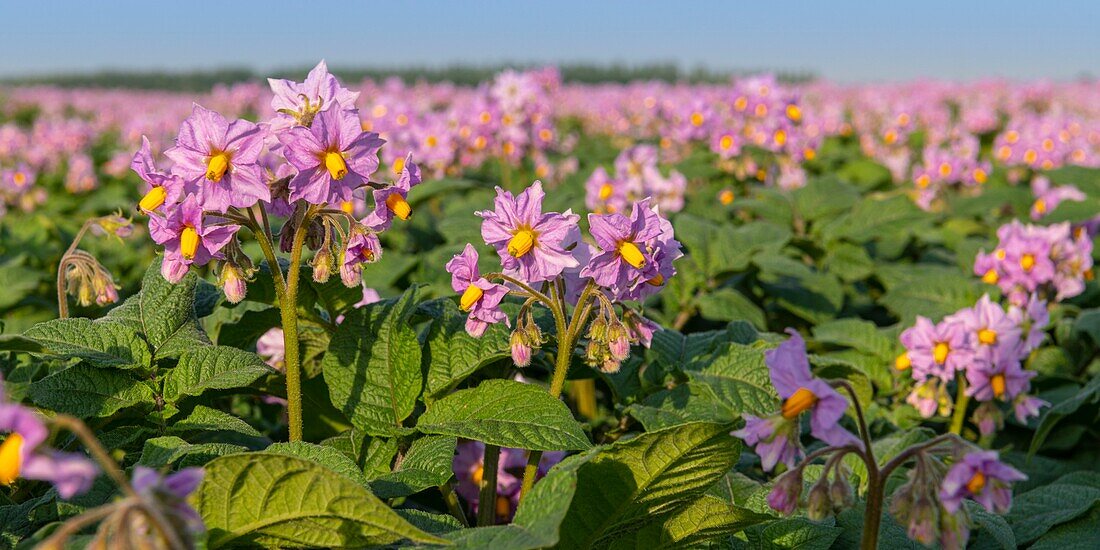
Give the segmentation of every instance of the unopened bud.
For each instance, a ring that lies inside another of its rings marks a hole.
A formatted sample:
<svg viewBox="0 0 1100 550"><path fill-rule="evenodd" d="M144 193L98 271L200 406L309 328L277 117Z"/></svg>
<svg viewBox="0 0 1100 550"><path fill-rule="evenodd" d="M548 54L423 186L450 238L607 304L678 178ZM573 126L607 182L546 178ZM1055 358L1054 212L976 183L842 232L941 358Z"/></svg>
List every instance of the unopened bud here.
<svg viewBox="0 0 1100 550"><path fill-rule="evenodd" d="M854 504L852 490L846 475L838 471L829 487L830 498L833 504L834 508L840 509L852 506Z"/></svg>
<svg viewBox="0 0 1100 550"><path fill-rule="evenodd" d="M222 266L219 279L219 283L222 288L227 301L234 304L238 303L244 299L247 291L247 281L237 266L227 263Z"/></svg>
<svg viewBox="0 0 1100 550"><path fill-rule="evenodd" d="M784 515L791 515L797 508L803 487L803 475L801 468L797 468L783 474L776 480L772 490L767 497L768 506Z"/></svg>
<svg viewBox="0 0 1100 550"><path fill-rule="evenodd" d="M311 265L312 265L313 281L320 283L324 283L328 281L330 277L335 264L335 259L329 247L322 247L314 256Z"/></svg>
<svg viewBox="0 0 1100 550"><path fill-rule="evenodd" d="M823 479L813 485L807 497L807 516L814 521L821 521L830 515L833 509L830 491L825 479Z"/></svg>
<svg viewBox="0 0 1100 550"><path fill-rule="evenodd" d="M531 363L532 350L527 341L526 335L520 327L512 332L510 339L511 356L516 366L522 368L527 366Z"/></svg>
<svg viewBox="0 0 1100 550"><path fill-rule="evenodd" d="M911 539L925 545L929 545L938 538L938 529L939 521L937 508L928 497L923 497L915 502L909 515L907 533Z"/></svg>
<svg viewBox="0 0 1100 550"><path fill-rule="evenodd" d="M96 296L95 300L98 305L103 306L117 302L119 298L117 291L118 287L114 282L109 272L103 269L99 269L96 273L92 280L92 283Z"/></svg>
<svg viewBox="0 0 1100 550"><path fill-rule="evenodd" d="M619 372L621 366L621 362L613 357L609 357L602 362L599 367L600 371L609 374L613 374Z"/></svg>
<svg viewBox="0 0 1100 550"><path fill-rule="evenodd" d="M629 334L625 326L620 322L616 320L609 325L607 334L609 351L612 356L619 361L623 361L630 356L630 345Z"/></svg>

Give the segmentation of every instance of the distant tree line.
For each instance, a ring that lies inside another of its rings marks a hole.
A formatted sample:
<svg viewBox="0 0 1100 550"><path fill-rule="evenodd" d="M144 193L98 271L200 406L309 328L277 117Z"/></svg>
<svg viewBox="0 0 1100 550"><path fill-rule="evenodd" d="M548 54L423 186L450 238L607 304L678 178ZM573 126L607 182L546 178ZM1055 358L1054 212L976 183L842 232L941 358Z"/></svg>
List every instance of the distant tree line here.
<svg viewBox="0 0 1100 550"><path fill-rule="evenodd" d="M140 89L187 91L206 91L218 84L232 84L251 81L260 81L263 77L300 78L310 68L303 67L260 74L248 68L232 68L196 71L107 71L0 79L0 85L52 85L75 88L80 87L104 88L113 87ZM731 77L766 72L762 70L744 71L717 71L704 68L684 69L672 63L634 66L624 65L567 64L559 67L564 81L582 83L620 83L649 80L670 82L713 83L727 82ZM490 79L498 72L509 67L519 69L539 67L539 64L513 64L509 65L480 66L462 65L432 68L424 67L389 68L333 68L332 72L347 82L353 82L366 78L381 80L388 78L399 78L407 82L452 82L459 85L475 85ZM778 79L788 82L800 82L814 79L811 72L776 72Z"/></svg>

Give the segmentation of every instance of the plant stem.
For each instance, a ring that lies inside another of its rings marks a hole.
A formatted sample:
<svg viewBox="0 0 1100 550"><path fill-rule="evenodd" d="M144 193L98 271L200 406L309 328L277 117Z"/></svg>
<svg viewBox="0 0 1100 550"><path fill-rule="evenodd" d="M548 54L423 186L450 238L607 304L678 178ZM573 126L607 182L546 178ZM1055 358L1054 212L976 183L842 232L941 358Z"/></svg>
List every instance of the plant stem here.
<svg viewBox="0 0 1100 550"><path fill-rule="evenodd" d="M466 516L461 507L458 499L453 490L451 480L439 486L439 489L450 514L456 518L463 527L469 527L469 523Z"/></svg>
<svg viewBox="0 0 1100 550"><path fill-rule="evenodd" d="M314 207L310 206L295 231L291 251L291 257L286 278L286 287L280 302L281 317L284 334L284 360L286 380L289 441L302 441L302 416L301 373L299 345L297 299L302 250ZM279 271L276 263L272 271Z"/></svg>
<svg viewBox="0 0 1100 550"><path fill-rule="evenodd" d="M497 475L500 452L500 446L485 444L485 448L483 460L483 472L480 489L478 509L478 526L486 526L495 524L496 515L497 483Z"/></svg>
<svg viewBox="0 0 1100 550"><path fill-rule="evenodd" d="M949 432L956 435L960 435L964 424L967 408L971 397L966 393L967 389L966 378L961 376L957 378L957 390L954 410Z"/></svg>
<svg viewBox="0 0 1100 550"><path fill-rule="evenodd" d="M860 402L853 387L846 380L830 381L831 386L843 388L849 395L856 413L859 433L864 448L859 454L866 466L868 486L863 529L860 546L862 550L876 550L880 526L885 486L885 476L880 472L875 459L869 433L869 428Z"/></svg>

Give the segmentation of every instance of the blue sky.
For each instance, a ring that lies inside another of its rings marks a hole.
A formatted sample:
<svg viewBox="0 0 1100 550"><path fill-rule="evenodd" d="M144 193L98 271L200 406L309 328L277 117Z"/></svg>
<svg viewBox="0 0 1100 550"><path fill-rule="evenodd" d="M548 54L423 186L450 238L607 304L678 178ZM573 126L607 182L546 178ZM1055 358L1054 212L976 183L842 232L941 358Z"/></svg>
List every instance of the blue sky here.
<svg viewBox="0 0 1100 550"><path fill-rule="evenodd" d="M187 69L241 66L261 69L310 66L323 57L333 66L375 66L473 64L508 62L674 62L688 68L805 70L845 82L937 77L963 80L987 76L1069 79L1083 74L1100 75L1100 2L1086 0L1048 1L803 1L767 2L567 0L552 2L505 1L425 1L351 2L195 0L174 2L134 1L0 1L0 76L114 69Z"/></svg>

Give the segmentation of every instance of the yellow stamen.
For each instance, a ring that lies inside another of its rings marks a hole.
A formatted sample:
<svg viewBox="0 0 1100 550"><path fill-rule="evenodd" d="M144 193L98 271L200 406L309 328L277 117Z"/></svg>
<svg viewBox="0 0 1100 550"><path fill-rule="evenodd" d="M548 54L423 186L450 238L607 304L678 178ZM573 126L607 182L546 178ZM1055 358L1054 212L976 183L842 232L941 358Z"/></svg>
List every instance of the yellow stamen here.
<svg viewBox="0 0 1100 550"><path fill-rule="evenodd" d="M907 370L911 368L911 361L907 352L899 355L895 360L895 369L902 371Z"/></svg>
<svg viewBox="0 0 1100 550"><path fill-rule="evenodd" d="M747 107L748 101L746 97L742 96L737 98L734 102L734 106L735 110L740 111L744 111Z"/></svg>
<svg viewBox="0 0 1100 550"><path fill-rule="evenodd" d="M720 138L719 145L722 150L729 150L733 145L733 140L732 136L728 135L724 135Z"/></svg>
<svg viewBox="0 0 1100 550"><path fill-rule="evenodd" d="M944 364L946 361L950 351L948 344L944 342L937 342L933 349L933 358L936 363L940 364Z"/></svg>
<svg viewBox="0 0 1100 550"><path fill-rule="evenodd" d="M511 502L509 498L503 495L497 495L495 511L497 519L506 519L511 511Z"/></svg>
<svg viewBox="0 0 1100 550"><path fill-rule="evenodd" d="M701 126L704 122L704 117L701 113L695 112L690 115L690 121L693 126L697 127Z"/></svg>
<svg viewBox="0 0 1100 550"><path fill-rule="evenodd" d="M438 143L438 138L433 135L429 135L425 140L425 146L429 148L434 148Z"/></svg>
<svg viewBox="0 0 1100 550"><path fill-rule="evenodd" d="M408 124L409 120L408 116L404 114L401 114L397 116L395 120L398 125L403 126L407 124Z"/></svg>
<svg viewBox="0 0 1100 550"><path fill-rule="evenodd" d="M945 162L940 164L939 168L939 172L942 177L946 177L950 176L953 170L951 165Z"/></svg>
<svg viewBox="0 0 1100 550"><path fill-rule="evenodd" d="M759 118L764 117L767 113L768 109L766 105L762 103L756 106L754 110L754 114Z"/></svg>
<svg viewBox="0 0 1100 550"><path fill-rule="evenodd" d="M1034 255L1030 254L1024 254L1020 260L1020 267L1025 271L1029 271L1034 268L1036 261Z"/></svg>
<svg viewBox="0 0 1100 550"><path fill-rule="evenodd" d="M997 332L989 328L985 328L978 331L978 338L979 342L985 345L994 345L997 341Z"/></svg>
<svg viewBox="0 0 1100 550"><path fill-rule="evenodd" d="M720 203L724 205L728 205L732 203L735 199L735 195L733 191L728 189L726 189L719 193L719 199Z"/></svg>
<svg viewBox="0 0 1100 550"><path fill-rule="evenodd" d="M386 202L387 207L399 218L402 220L408 220L411 215L411 207L405 198L398 193L393 193L387 197Z"/></svg>
<svg viewBox="0 0 1100 550"><path fill-rule="evenodd" d="M17 433L10 433L0 447L0 485L10 485L18 478L21 472L22 458L23 437Z"/></svg>
<svg viewBox="0 0 1100 550"><path fill-rule="evenodd" d="M1034 203L1033 208L1038 214L1042 214L1046 213L1047 209L1046 201L1042 198L1038 198Z"/></svg>
<svg viewBox="0 0 1100 550"><path fill-rule="evenodd" d="M511 156L515 151L515 144L509 141L510 142L505 142L502 146L502 152L507 156Z"/></svg>
<svg viewBox="0 0 1100 550"><path fill-rule="evenodd" d="M890 128L884 135L884 141L887 145L891 145L897 141L898 135L896 131Z"/></svg>
<svg viewBox="0 0 1100 550"><path fill-rule="evenodd" d="M614 189L611 184L605 183L600 188L598 193L599 199L605 201L611 197L613 193Z"/></svg>
<svg viewBox="0 0 1100 550"><path fill-rule="evenodd" d="M983 275L981 280L987 284L995 284L999 281L999 277L998 273L994 270L990 269Z"/></svg>
<svg viewBox="0 0 1100 550"><path fill-rule="evenodd" d="M787 136L785 131L780 129L774 133L774 140L777 145L781 146L785 144Z"/></svg>
<svg viewBox="0 0 1100 550"><path fill-rule="evenodd" d="M460 301L460 309L463 311L470 311L475 304L480 300L484 293L478 286L472 284L466 288L466 289L461 296Z"/></svg>
<svg viewBox="0 0 1100 550"><path fill-rule="evenodd" d="M200 242L198 234L194 228L190 226L185 226L180 237L180 248L182 256L187 259L193 259L196 254L199 243Z"/></svg>
<svg viewBox="0 0 1100 550"><path fill-rule="evenodd" d="M479 465L471 474L471 481L476 485L480 486L483 478L484 473L484 469L483 465Z"/></svg>
<svg viewBox="0 0 1100 550"><path fill-rule="evenodd" d="M351 215L354 211L354 202L350 201L342 201L340 205L340 209L344 212Z"/></svg>
<svg viewBox="0 0 1100 550"><path fill-rule="evenodd" d="M522 229L514 233L507 246L507 250L509 254L516 258L520 258L527 254L534 246L536 242L536 234L532 231L528 229Z"/></svg>
<svg viewBox="0 0 1100 550"><path fill-rule="evenodd" d="M342 155L338 152L327 152L324 158L324 162L333 180L341 180L347 175L348 171L346 163Z"/></svg>
<svg viewBox="0 0 1100 550"><path fill-rule="evenodd" d="M1010 157L1012 153L1012 149L1006 145L1002 145L998 150L997 156L1001 160L1006 160Z"/></svg>
<svg viewBox="0 0 1100 550"><path fill-rule="evenodd" d="M1042 149L1047 152L1053 151L1054 147L1054 142L1049 137L1041 142Z"/></svg>
<svg viewBox="0 0 1100 550"><path fill-rule="evenodd" d="M17 186L21 186L25 184L27 178L25 174L21 172L16 172L13 177L13 181Z"/></svg>
<svg viewBox="0 0 1100 550"><path fill-rule="evenodd" d="M1002 261L1006 259L1007 255L1006 250L1004 249L997 249L995 252L995 258Z"/></svg>
<svg viewBox="0 0 1100 550"><path fill-rule="evenodd" d="M553 132L549 129L544 128L539 131L539 137L542 141L547 142L551 140L553 136Z"/></svg>
<svg viewBox="0 0 1100 550"><path fill-rule="evenodd" d="M1006 380L1004 374L995 374L990 379L990 384L995 397L1000 398L1005 394L1006 388Z"/></svg>
<svg viewBox="0 0 1100 550"><path fill-rule="evenodd" d="M801 386L797 391L784 401L781 408L781 413L784 418L789 420L795 418L803 412L813 407L818 402L818 397L810 390Z"/></svg>
<svg viewBox="0 0 1100 550"><path fill-rule="evenodd" d="M224 152L220 152L212 155L207 162L207 167L206 178L211 181L215 182L219 182L227 171L230 165L230 158L228 154Z"/></svg>
<svg viewBox="0 0 1100 550"><path fill-rule="evenodd" d="M665 281L665 277L661 274L658 273L656 276L646 281L648 285L649 284L653 286L659 286L663 285Z"/></svg>
<svg viewBox="0 0 1100 550"><path fill-rule="evenodd" d="M923 174L916 179L916 183L919 188L923 189L927 188L930 184L930 178L927 174Z"/></svg>
<svg viewBox="0 0 1100 550"><path fill-rule="evenodd" d="M981 471L976 471L966 485L967 490L972 494L977 494L981 492L986 483L986 477Z"/></svg>
<svg viewBox="0 0 1100 550"><path fill-rule="evenodd" d="M815 159L816 155L816 151L811 148L806 148L803 152L803 156L807 161L811 161Z"/></svg>
<svg viewBox="0 0 1100 550"><path fill-rule="evenodd" d="M163 186L156 186L149 190L139 202L139 208L144 211L153 211L165 203L167 193Z"/></svg>
<svg viewBox="0 0 1100 550"><path fill-rule="evenodd" d="M619 253L627 263L636 268L640 268L644 266L646 262L645 258L638 246L631 242L625 241L619 244Z"/></svg>
<svg viewBox="0 0 1100 550"><path fill-rule="evenodd" d="M910 121L910 116L906 113L901 113L897 118L897 124L904 127L908 125Z"/></svg>
<svg viewBox="0 0 1100 550"><path fill-rule="evenodd" d="M1024 159L1025 163L1030 164L1034 163L1037 159L1037 152L1031 149L1025 150Z"/></svg>
<svg viewBox="0 0 1100 550"><path fill-rule="evenodd" d="M1010 144L1013 144L1017 142L1019 138L1018 132L1014 130L1011 130L1006 133L1005 137L1005 141Z"/></svg>
<svg viewBox="0 0 1100 550"><path fill-rule="evenodd" d="M979 184L983 184L987 181L988 177L987 173L983 169L979 168L974 170L973 175L974 180Z"/></svg>
<svg viewBox="0 0 1100 550"><path fill-rule="evenodd" d="M796 105L792 104L787 106L786 110L786 114L789 119L794 122L798 122L802 119L802 114L800 108Z"/></svg>

